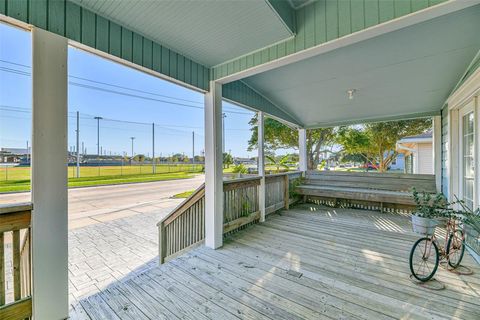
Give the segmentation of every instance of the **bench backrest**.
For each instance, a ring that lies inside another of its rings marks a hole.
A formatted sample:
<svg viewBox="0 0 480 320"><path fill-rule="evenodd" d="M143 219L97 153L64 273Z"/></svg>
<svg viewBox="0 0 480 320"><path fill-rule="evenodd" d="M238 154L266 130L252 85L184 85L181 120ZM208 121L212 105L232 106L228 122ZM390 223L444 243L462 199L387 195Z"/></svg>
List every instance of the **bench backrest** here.
<svg viewBox="0 0 480 320"><path fill-rule="evenodd" d="M384 190L410 192L413 186L420 192L436 193L435 176L426 174L385 173L347 172L325 171L307 171L304 184L313 185L339 187L344 187L368 189Z"/></svg>

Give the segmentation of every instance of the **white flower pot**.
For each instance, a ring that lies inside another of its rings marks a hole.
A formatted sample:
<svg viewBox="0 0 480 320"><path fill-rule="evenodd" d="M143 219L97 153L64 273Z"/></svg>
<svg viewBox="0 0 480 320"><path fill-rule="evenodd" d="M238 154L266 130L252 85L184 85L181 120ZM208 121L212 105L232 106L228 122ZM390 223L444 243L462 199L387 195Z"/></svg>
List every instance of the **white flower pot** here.
<svg viewBox="0 0 480 320"><path fill-rule="evenodd" d="M424 235L430 235L434 234L435 230L435 228L438 224L438 221L435 219L425 218L419 217L415 215L412 215L411 221L412 220L413 231L416 233Z"/></svg>

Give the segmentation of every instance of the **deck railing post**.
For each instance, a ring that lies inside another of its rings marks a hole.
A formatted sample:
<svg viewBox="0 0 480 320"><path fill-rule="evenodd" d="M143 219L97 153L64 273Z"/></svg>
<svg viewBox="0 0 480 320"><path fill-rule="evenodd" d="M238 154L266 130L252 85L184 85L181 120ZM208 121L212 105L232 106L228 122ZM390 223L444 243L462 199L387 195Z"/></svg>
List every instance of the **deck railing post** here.
<svg viewBox="0 0 480 320"><path fill-rule="evenodd" d="M287 210L289 210L289 176L290 175L286 174L284 176L284 208Z"/></svg>
<svg viewBox="0 0 480 320"><path fill-rule="evenodd" d="M165 226L163 222L162 221L158 227L159 237L159 264L163 264L165 260L166 254L166 239Z"/></svg>
<svg viewBox="0 0 480 320"><path fill-rule="evenodd" d="M257 123L258 131L258 137L257 141L258 145L258 174L261 178L259 187L258 200L260 215L260 222L264 222L266 214L266 189L265 168L264 145L264 112L258 112Z"/></svg>

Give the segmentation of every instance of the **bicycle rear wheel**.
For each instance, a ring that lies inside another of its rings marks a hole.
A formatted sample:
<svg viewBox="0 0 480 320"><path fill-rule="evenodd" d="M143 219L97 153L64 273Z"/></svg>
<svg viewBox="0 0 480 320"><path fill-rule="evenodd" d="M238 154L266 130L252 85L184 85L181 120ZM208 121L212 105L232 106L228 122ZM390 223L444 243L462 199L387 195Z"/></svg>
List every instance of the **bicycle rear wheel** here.
<svg viewBox="0 0 480 320"><path fill-rule="evenodd" d="M409 262L410 266L410 270L412 274L416 279L420 281L425 282L429 280L433 277L437 270L439 262L439 252L438 248L436 244L431 238L426 237L420 239L416 241L411 250Z"/></svg>
<svg viewBox="0 0 480 320"><path fill-rule="evenodd" d="M448 258L448 262L449 266L453 268L457 268L460 264L463 258L465 249L464 237L463 230L457 229L451 234L447 243L446 253Z"/></svg>

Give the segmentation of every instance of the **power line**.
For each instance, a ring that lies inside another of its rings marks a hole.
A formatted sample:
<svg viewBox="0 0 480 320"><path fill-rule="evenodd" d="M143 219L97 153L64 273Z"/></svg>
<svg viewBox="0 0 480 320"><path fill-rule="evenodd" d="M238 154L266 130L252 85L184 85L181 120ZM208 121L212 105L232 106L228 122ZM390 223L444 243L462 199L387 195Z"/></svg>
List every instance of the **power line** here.
<svg viewBox="0 0 480 320"><path fill-rule="evenodd" d="M171 128L199 129L203 129L203 127L197 126L174 125L166 124L155 124L155 127L182 132L190 133L190 131L177 130ZM31 109L21 107L2 105L0 105L0 109L9 112L17 112L31 114ZM122 120L103 117L102 120L107 121L122 123L141 125L150 126L151 123ZM95 115L80 113L80 119L91 120L95 119ZM238 128L226 128L227 131L250 131L250 129ZM68 117L72 119L76 119L76 112L67 112L69 113ZM122 129L120 128L108 127L102 126L102 128L117 129ZM17 118L20 119L29 119L27 118ZM84 124L81 126L89 126ZM2 115L1 117L7 117Z"/></svg>
<svg viewBox="0 0 480 320"><path fill-rule="evenodd" d="M193 103L198 104L202 104L201 102L185 99L170 96L152 92L118 85L106 82L99 81L72 75L68 77L80 80L104 85L131 91L136 92L143 93L151 95L163 97L169 99ZM98 90L110 93L119 94L137 98L150 100L164 103L168 103L180 106L188 107L193 108L203 109L203 106L195 106L167 101L137 95L120 92L103 88L96 86L91 86L71 81L70 80L69 84L76 86L94 90ZM1 71L9 72L21 75L30 76L31 74L30 72L4 67L0 67ZM17 63L5 60L0 59L0 62L2 62L27 68L31 68L30 66ZM251 115L250 113L243 112L231 110L224 108L224 111L229 113Z"/></svg>

